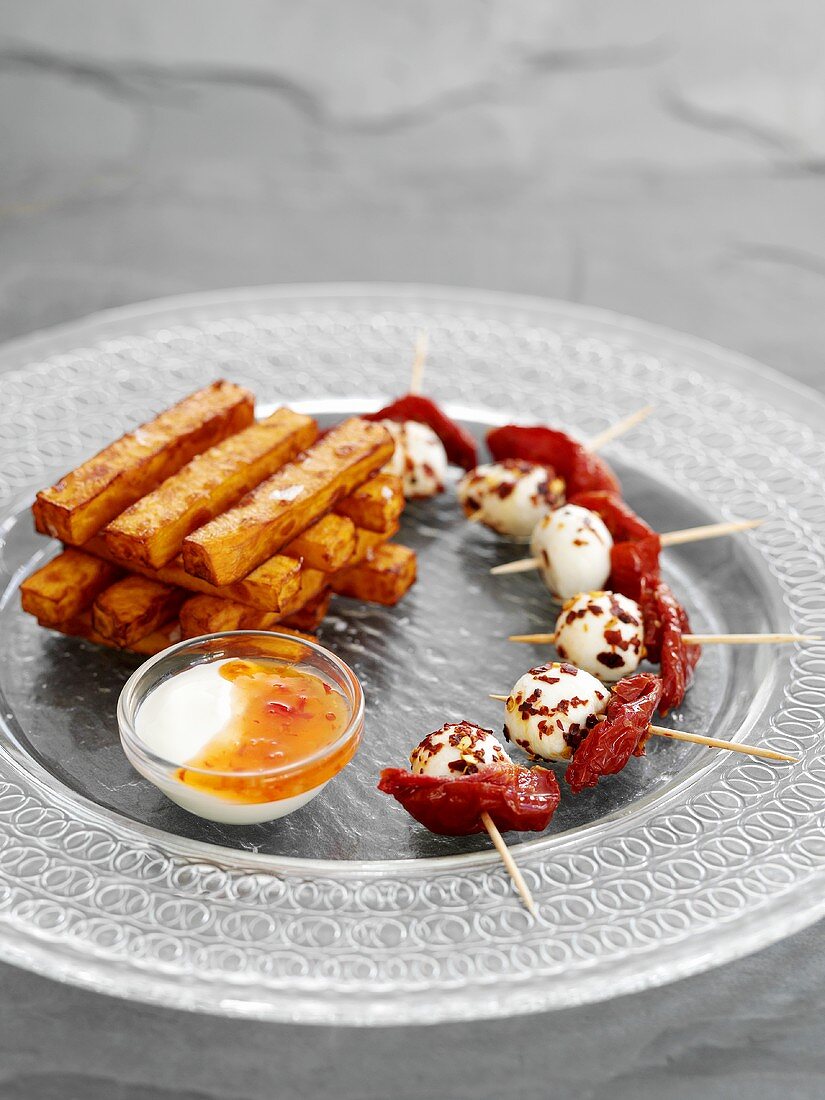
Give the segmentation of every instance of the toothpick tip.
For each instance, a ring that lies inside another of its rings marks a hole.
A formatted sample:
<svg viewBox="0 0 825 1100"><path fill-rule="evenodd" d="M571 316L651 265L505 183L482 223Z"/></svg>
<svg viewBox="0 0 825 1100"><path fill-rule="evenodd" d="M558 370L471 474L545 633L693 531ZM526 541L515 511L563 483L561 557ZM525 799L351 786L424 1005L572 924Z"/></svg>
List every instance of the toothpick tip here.
<svg viewBox="0 0 825 1100"><path fill-rule="evenodd" d="M481 820L507 871L513 883L525 906L534 918L539 917L535 904L532 893L515 861L513 855L503 838L498 828L487 811L481 811Z"/></svg>
<svg viewBox="0 0 825 1100"><path fill-rule="evenodd" d="M588 449L595 451L623 435L647 419L654 410L654 406L650 404L643 407L609 427L594 437L587 443Z"/></svg>
<svg viewBox="0 0 825 1100"><path fill-rule="evenodd" d="M490 575L499 575L526 572L536 570L540 563L534 558L527 558L515 560L492 567L490 570Z"/></svg>

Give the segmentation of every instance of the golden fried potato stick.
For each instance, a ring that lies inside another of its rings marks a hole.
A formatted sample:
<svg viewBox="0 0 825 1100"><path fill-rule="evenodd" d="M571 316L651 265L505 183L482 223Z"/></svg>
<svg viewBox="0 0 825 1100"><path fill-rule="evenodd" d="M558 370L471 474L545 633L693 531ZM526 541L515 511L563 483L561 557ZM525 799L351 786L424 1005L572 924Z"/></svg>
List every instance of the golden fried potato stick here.
<svg viewBox="0 0 825 1100"><path fill-rule="evenodd" d="M283 553L292 557L300 557L305 566L325 572L335 572L362 559L366 550L393 537L399 530L399 521L387 515L382 522L380 529L358 528L349 517L331 513L319 520L286 546ZM352 494L347 500L353 500Z"/></svg>
<svg viewBox="0 0 825 1100"><path fill-rule="evenodd" d="M351 561L355 553L357 540L356 528L352 520L346 517L333 514L328 514L310 526L300 535L287 544L283 552L290 557L301 559L305 566L325 572L334 572L342 568Z"/></svg>
<svg viewBox="0 0 825 1100"><path fill-rule="evenodd" d="M190 597L183 605L180 612L180 624L183 637L188 638L219 632L241 630L270 630L289 634L315 641L314 636L291 628L284 627L279 621L278 616L229 601L199 595Z"/></svg>
<svg viewBox="0 0 825 1100"><path fill-rule="evenodd" d="M60 623L70 619L88 608L101 592L117 580L121 572L116 566L77 549L68 548L23 581L20 587L22 609L45 623Z"/></svg>
<svg viewBox="0 0 825 1100"><path fill-rule="evenodd" d="M284 606L281 613L281 622L287 622L296 616L300 616L303 611L312 605L313 601L319 600L330 584L348 570L331 575L305 566L301 571L299 588L289 603ZM358 529L356 531L356 548L347 569L355 566L384 543L399 528L396 522L395 528L389 535Z"/></svg>
<svg viewBox="0 0 825 1100"><path fill-rule="evenodd" d="M328 611L332 593L331 589L325 588L317 595L305 603L303 607L281 620L281 625L301 631L314 632L320 626Z"/></svg>
<svg viewBox="0 0 825 1100"><path fill-rule="evenodd" d="M266 614L266 610L259 605L247 608L247 612L241 611L242 600L217 599L212 602L188 600L181 611L180 618L185 628L185 636L235 629L261 629L281 631L287 630L313 635L327 613L332 593L329 583L331 578L326 572L305 566L301 569L299 586L292 598L279 613ZM351 561L360 561L389 537L372 531L356 530L355 549ZM227 589L212 589L216 592L224 592L245 583L239 582ZM398 530L397 522L390 536Z"/></svg>
<svg viewBox="0 0 825 1100"><path fill-rule="evenodd" d="M95 632L118 646L126 648L170 621L176 618L187 593L179 588L154 581L138 575L130 575L114 583L98 596L91 607L92 623Z"/></svg>
<svg viewBox="0 0 825 1100"><path fill-rule="evenodd" d="M400 529L400 525L396 520L384 533L356 527L356 545L351 559L347 564L348 566L357 564L365 559L370 553L396 535Z"/></svg>
<svg viewBox="0 0 825 1100"><path fill-rule="evenodd" d="M283 608L278 617L280 621L284 621L303 609L310 601L316 599L329 586L331 575L318 570L304 567L301 571L298 590L292 598Z"/></svg>
<svg viewBox="0 0 825 1100"><path fill-rule="evenodd" d="M123 651L124 647L119 646L96 632L92 624L90 610L62 623L48 623L38 620L39 625L68 636L80 638L106 647ZM182 637L180 626L176 619L168 623L126 647L128 651L145 656L152 656L177 643Z"/></svg>
<svg viewBox="0 0 825 1100"><path fill-rule="evenodd" d="M338 514L348 516L357 527L381 533L389 531L397 522L404 509L405 503L402 480L394 475L381 473L365 482L344 499L335 505L334 511Z"/></svg>
<svg viewBox="0 0 825 1100"><path fill-rule="evenodd" d="M394 447L391 435L379 424L352 418L332 429L323 439L250 492L238 505L214 519L187 537L183 544L183 562L188 572L222 586L239 580L304 530L355 489L391 457Z"/></svg>
<svg viewBox="0 0 825 1100"><path fill-rule="evenodd" d="M347 568L331 578L331 588L340 595L389 606L396 604L416 581L417 565L415 551L398 544L386 543L371 551L363 562Z"/></svg>
<svg viewBox="0 0 825 1100"><path fill-rule="evenodd" d="M161 583L174 585L191 591L248 604L266 611L279 612L283 606L292 605L293 599L299 590L301 575L301 561L284 555L275 555L241 580L225 587L215 586L186 572L180 557L156 570L134 563L131 567L133 571ZM85 545L90 552L114 561L106 541L97 536Z"/></svg>
<svg viewBox="0 0 825 1100"><path fill-rule="evenodd" d="M129 563L135 562L155 568L165 565L177 555L186 536L240 500L245 494L313 443L317 436L317 425L311 417L281 407L268 418L241 431L192 459L189 463L119 515L103 531L103 536L116 559Z"/></svg>
<svg viewBox="0 0 825 1100"><path fill-rule="evenodd" d="M251 424L254 416L254 398L248 391L230 382L218 381L191 395L132 432L126 434L64 477L53 486L38 493L33 509L36 530L71 544L82 545L117 515L177 471L195 456Z"/></svg>

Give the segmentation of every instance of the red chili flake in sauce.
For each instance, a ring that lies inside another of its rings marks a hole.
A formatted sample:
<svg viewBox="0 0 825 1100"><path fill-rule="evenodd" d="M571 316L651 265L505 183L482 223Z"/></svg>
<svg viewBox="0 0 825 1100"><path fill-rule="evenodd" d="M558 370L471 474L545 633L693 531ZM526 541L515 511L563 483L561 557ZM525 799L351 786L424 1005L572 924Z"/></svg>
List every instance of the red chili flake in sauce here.
<svg viewBox="0 0 825 1100"><path fill-rule="evenodd" d="M350 714L346 699L318 676L279 661L251 660L228 660L219 667L219 674L232 683L231 712L227 725L175 774L180 782L235 801L246 802L269 801L299 793L324 781L329 775L323 774L329 762L319 763L317 774L300 771L299 764L334 743L347 726ZM292 764L297 766L288 779L266 778L266 772Z"/></svg>

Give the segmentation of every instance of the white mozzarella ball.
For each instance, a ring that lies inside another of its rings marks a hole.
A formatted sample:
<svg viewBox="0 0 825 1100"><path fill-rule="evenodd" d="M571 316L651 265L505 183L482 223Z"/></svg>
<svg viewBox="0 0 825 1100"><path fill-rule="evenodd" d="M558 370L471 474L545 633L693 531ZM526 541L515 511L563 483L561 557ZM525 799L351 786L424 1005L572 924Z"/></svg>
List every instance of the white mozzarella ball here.
<svg viewBox="0 0 825 1100"><path fill-rule="evenodd" d="M468 722L462 722L457 724L447 724L439 730L427 735L410 755L411 770L415 774L423 774L447 778L454 778L469 774L474 774L484 767L506 765L512 763L501 743L492 732Z"/></svg>
<svg viewBox="0 0 825 1100"><path fill-rule="evenodd" d="M594 512L576 505L566 504L540 519L533 531L531 541L531 553L538 563L539 570L548 589L564 600L581 592L602 589L611 571L611 551L613 540L602 519Z"/></svg>
<svg viewBox="0 0 825 1100"><path fill-rule="evenodd" d="M556 624L556 647L559 657L598 677L603 681L612 682L636 670L643 656L644 627L642 614L638 604L624 595L610 592L584 592L565 604Z"/></svg>
<svg viewBox="0 0 825 1100"><path fill-rule="evenodd" d="M463 477L458 487L459 498L466 515L483 523L500 534L521 540L527 540L540 518L563 500L563 482L559 479L551 479L545 467L516 460L505 461L478 466Z"/></svg>
<svg viewBox="0 0 825 1100"><path fill-rule="evenodd" d="M505 735L532 756L549 760L569 758L592 725L596 717L603 713L608 703L609 690L590 674L566 663L548 663L531 669L516 682L506 702Z"/></svg>
<svg viewBox="0 0 825 1100"><path fill-rule="evenodd" d="M448 465L447 455L441 440L428 425L414 421L398 422L385 419L382 424L393 438L395 445L393 457L384 467L385 472L398 476L402 479L404 496L408 499L429 498L443 491Z"/></svg>

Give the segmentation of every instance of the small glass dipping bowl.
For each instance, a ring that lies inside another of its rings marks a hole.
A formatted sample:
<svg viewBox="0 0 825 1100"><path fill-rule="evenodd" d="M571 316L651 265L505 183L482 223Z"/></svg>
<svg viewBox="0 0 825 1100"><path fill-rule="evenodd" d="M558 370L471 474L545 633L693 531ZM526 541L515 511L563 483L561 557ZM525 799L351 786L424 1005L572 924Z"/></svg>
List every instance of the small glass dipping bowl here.
<svg viewBox="0 0 825 1100"><path fill-rule="evenodd" d="M229 824L256 824L285 816L309 802L353 758L363 733L364 701L360 683L350 668L334 654L317 644L291 635L260 631L235 631L201 636L178 643L144 662L125 684L119 698L117 712L122 748L133 767L177 805L202 818ZM148 697L161 683L195 666L228 659L267 660L289 665L323 679L343 696L349 715L346 726L333 742L303 759L265 770L249 772L193 768L181 760L167 759L153 751L140 738L136 729L139 710Z"/></svg>

